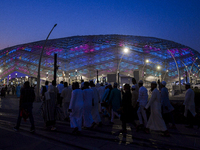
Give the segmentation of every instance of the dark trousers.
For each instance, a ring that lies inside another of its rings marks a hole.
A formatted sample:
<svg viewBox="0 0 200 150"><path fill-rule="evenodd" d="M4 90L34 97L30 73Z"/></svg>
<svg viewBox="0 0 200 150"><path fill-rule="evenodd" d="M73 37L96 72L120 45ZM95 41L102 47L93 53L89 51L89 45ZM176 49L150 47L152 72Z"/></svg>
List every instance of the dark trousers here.
<svg viewBox="0 0 200 150"><path fill-rule="evenodd" d="M58 93L57 96L57 104L61 105L59 106L62 107L62 99L60 95L62 94L60 93Z"/></svg>
<svg viewBox="0 0 200 150"><path fill-rule="evenodd" d="M188 109L187 116L187 123L191 126L195 125L194 124L194 117L190 111Z"/></svg>
<svg viewBox="0 0 200 150"><path fill-rule="evenodd" d="M122 129L125 130L126 130L126 126L127 122L126 121L122 121ZM133 126L137 126L135 125L137 124L133 121L129 123L129 124L132 130Z"/></svg>
<svg viewBox="0 0 200 150"><path fill-rule="evenodd" d="M165 124L172 123L172 125L175 125L174 116L173 118L173 113L171 112L167 113L163 113L163 118L165 122Z"/></svg>
<svg viewBox="0 0 200 150"><path fill-rule="evenodd" d="M26 109L27 109L27 110L29 113L29 117L31 125L31 129L35 129L34 123L34 119L32 113L32 103L25 103L21 105L21 108ZM20 117L21 110L20 108L19 113L19 115L18 116L16 128L18 129L20 126L21 121L22 117L21 115Z"/></svg>

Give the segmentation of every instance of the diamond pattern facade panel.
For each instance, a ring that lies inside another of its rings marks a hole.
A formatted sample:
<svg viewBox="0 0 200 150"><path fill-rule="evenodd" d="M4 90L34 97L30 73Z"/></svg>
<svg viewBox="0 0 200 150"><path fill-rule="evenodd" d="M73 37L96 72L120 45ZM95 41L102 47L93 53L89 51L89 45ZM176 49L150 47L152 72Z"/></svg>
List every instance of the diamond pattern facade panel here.
<svg viewBox="0 0 200 150"><path fill-rule="evenodd" d="M142 77L145 73L145 79L149 76L153 76L155 77L160 75L163 79L172 81L177 80L178 76L177 68L174 60L172 56L173 55L178 65L181 78L186 77L186 71L190 72L195 77L199 77L199 62L200 54L189 47L171 41L150 37L119 35L96 35L92 36L78 36L48 40L43 54L40 73L41 73L41 78L46 78L47 71L50 80L53 79L54 53L57 53L59 69L58 70L58 76L63 76L73 78L75 77L75 69L77 72L78 76L82 76L83 78L92 79L96 78L96 70L99 70L99 75L116 74L119 66L120 75L128 75L132 76L134 70L140 70ZM37 77L38 65L40 54L45 40L36 42L19 45L7 48L0 51L0 68L2 71L0 74L0 78L2 79L15 71L23 73L33 77ZM123 50L125 47L129 49L128 53L124 54ZM156 69L160 65L160 70ZM121 58L121 63L119 63Z"/></svg>

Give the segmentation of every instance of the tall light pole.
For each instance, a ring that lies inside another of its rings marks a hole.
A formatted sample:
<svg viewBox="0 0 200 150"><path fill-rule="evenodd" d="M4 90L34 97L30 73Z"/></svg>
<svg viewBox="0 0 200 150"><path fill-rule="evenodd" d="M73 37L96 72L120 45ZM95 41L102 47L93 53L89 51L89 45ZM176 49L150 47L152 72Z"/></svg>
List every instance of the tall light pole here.
<svg viewBox="0 0 200 150"><path fill-rule="evenodd" d="M181 61L184 65L186 69L188 76L189 74L189 80L190 78L190 71L189 73L188 68L182 60ZM187 77L187 76L186 75L186 77Z"/></svg>
<svg viewBox="0 0 200 150"><path fill-rule="evenodd" d="M43 54L44 49L46 45L48 39L50 35L53 30L57 25L58 24L55 24L49 33L47 37L43 46L42 51L40 55L39 63L38 66L38 70L37 83L37 97L38 95L37 100L39 101L40 96L39 95L40 81L40 71L41 61Z"/></svg>
<svg viewBox="0 0 200 150"><path fill-rule="evenodd" d="M119 77L120 69L119 71L120 64L124 55L127 53L128 53L129 49L128 48L124 48L122 57L121 58L118 64L117 72L118 82L118 86L119 84Z"/></svg>
<svg viewBox="0 0 200 150"><path fill-rule="evenodd" d="M163 80L164 81L166 74L168 71L167 69L164 75Z"/></svg>
<svg viewBox="0 0 200 150"><path fill-rule="evenodd" d="M189 73L191 76L192 72L192 69L194 64L198 58L197 56L196 58L193 62ZM191 81L191 77L190 79L190 83L193 83Z"/></svg>
<svg viewBox="0 0 200 150"><path fill-rule="evenodd" d="M145 61L145 63L142 69L143 79L144 81L144 69L146 65L146 64L150 62L147 58Z"/></svg>
<svg viewBox="0 0 200 150"><path fill-rule="evenodd" d="M158 65L157 67L158 73L158 78L161 80L159 77L159 72L161 68L162 67Z"/></svg>
<svg viewBox="0 0 200 150"><path fill-rule="evenodd" d="M179 89L182 94L181 86L181 82L179 68L175 58L169 49L167 49L170 53L172 57L173 58L176 65L177 70L178 74L179 84Z"/></svg>

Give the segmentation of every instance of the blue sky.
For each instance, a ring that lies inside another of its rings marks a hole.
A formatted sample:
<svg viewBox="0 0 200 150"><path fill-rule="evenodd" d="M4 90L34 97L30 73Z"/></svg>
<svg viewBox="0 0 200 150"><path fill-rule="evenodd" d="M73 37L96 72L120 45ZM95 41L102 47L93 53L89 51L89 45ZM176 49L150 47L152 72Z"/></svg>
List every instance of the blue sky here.
<svg viewBox="0 0 200 150"><path fill-rule="evenodd" d="M0 49L16 45L40 40L44 40L55 23L58 24L52 33L50 39L77 35L120 34L156 37L174 41L190 47L200 52L200 0L0 0Z"/></svg>

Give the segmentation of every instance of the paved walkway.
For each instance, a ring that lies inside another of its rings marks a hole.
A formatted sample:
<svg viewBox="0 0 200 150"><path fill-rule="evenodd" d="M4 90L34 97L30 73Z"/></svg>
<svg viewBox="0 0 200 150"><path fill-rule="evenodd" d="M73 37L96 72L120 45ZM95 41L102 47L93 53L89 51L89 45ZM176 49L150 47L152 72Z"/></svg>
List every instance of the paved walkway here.
<svg viewBox="0 0 200 150"><path fill-rule="evenodd" d="M169 129L171 136L169 137L162 137L161 133L152 131L150 134L146 134L142 131L137 132L131 130L129 126L127 127L128 133L124 135L118 132L121 128L121 122L118 118L114 120L115 125L110 125L108 118L102 118L104 126L100 127L95 127L94 129L86 130L83 129L81 135L77 136L72 134L72 130L70 127L69 122L63 121L57 121L56 126L58 130L53 132L45 129L43 120L39 113L39 108L42 103L34 103L33 113L35 121L36 129L35 133L29 133L30 125L29 121L25 122L23 120L20 129L18 132L13 131L13 127L15 126L17 118L18 110L18 106L19 100L14 96L9 96L3 99L0 99L0 150L14 150L18 149L20 150L27 149L31 150L32 149L42 150L51 149L60 149L58 150L67 149L121 149L174 149L174 150L181 149L200 149L200 129L195 128L193 129L188 129L183 126L185 125L179 124L177 126L177 130Z"/></svg>

